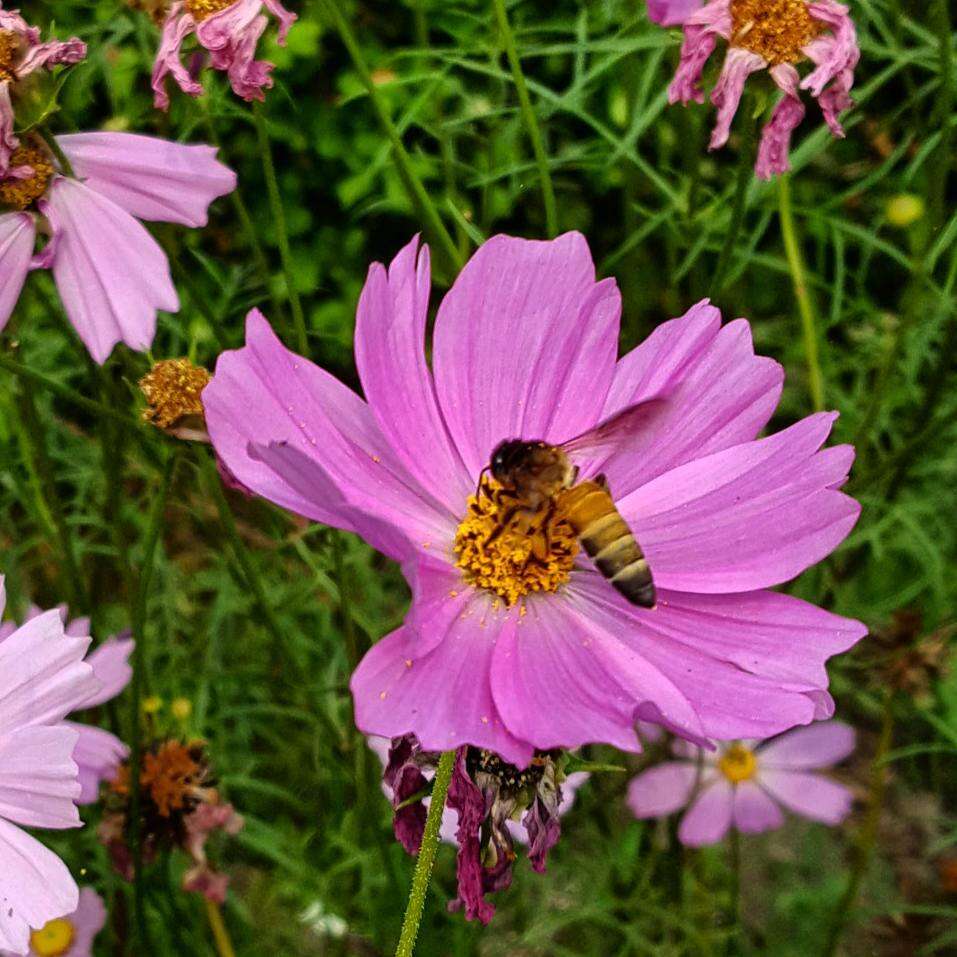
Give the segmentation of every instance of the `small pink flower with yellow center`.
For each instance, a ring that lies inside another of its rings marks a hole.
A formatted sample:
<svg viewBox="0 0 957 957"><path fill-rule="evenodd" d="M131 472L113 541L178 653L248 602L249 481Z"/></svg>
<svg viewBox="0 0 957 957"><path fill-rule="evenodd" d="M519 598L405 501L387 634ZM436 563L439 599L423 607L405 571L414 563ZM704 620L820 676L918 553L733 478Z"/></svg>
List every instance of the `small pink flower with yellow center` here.
<svg viewBox="0 0 957 957"><path fill-rule="evenodd" d="M11 93L19 82L41 69L52 70L55 66L76 64L86 58L87 45L75 37L65 42L53 41L42 43L39 29L31 26L15 11L3 10L0 0L0 175L6 175L13 152L20 144L14 132L14 107Z"/></svg>
<svg viewBox="0 0 957 957"><path fill-rule="evenodd" d="M214 69L226 72L234 92L247 101L264 99L264 90L272 87L271 73L273 64L255 59L256 47L269 21L262 12L264 8L279 20L278 42L284 46L290 28L297 18L277 0L175 0L166 18L152 76L155 106L159 109L168 110L169 100L165 87L166 77L171 75L183 92L195 97L203 94L203 87L181 61L181 46L190 35L194 35L201 48L208 52Z"/></svg>
<svg viewBox="0 0 957 957"><path fill-rule="evenodd" d="M795 729L771 740L723 743L717 752L708 752L677 740L673 750L678 760L659 764L632 779L628 792L628 805L637 818L662 817L688 806L679 829L679 839L688 846L712 845L722 840L732 826L743 833L761 833L783 825L782 807L809 819L832 825L840 824L850 811L853 799L850 790L817 772L845 759L854 750L855 734L851 727L837 720Z"/></svg>
<svg viewBox="0 0 957 957"><path fill-rule="evenodd" d="M93 942L106 923L106 908L100 895L91 888L81 888L79 895L79 903L75 911L67 915L51 920L41 928L30 933L28 957L93 957ZM10 952L2 952L2 957L11 957Z"/></svg>
<svg viewBox="0 0 957 957"><path fill-rule="evenodd" d="M806 113L799 91L805 90L818 100L829 128L837 138L845 135L838 114L854 105L850 95L860 54L855 29L847 7L832 0L713 0L683 20L684 38L679 68L669 90L670 103L704 102L700 82L704 67L721 37L729 44L721 75L710 97L719 112L709 148L715 150L725 145L749 75L767 68L773 81L784 94L763 130L755 169L758 176L766 180L789 169L790 138ZM807 59L815 66L802 80L796 65Z"/></svg>
<svg viewBox="0 0 957 957"><path fill-rule="evenodd" d="M215 159L216 149L202 145L187 145L129 133L91 132L57 136L56 144L73 169L67 172L40 137L29 137L13 152L11 174L0 179L0 329L8 322L30 269L51 268L68 318L96 362L104 363L118 341L143 352L152 344L158 310L176 312L180 306L164 251L139 220L170 222L194 227L206 224L209 204L236 188L236 174ZM50 237L41 253L33 255L38 233Z"/></svg>

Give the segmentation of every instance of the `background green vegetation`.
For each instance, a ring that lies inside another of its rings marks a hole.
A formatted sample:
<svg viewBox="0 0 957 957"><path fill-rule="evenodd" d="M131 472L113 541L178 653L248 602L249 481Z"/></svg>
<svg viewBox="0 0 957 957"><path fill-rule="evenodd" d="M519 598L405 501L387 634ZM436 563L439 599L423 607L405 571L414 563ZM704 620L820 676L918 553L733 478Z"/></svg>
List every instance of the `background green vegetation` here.
<svg viewBox="0 0 957 957"><path fill-rule="evenodd" d="M150 360L120 347L101 374L64 320L47 274L32 276L2 353L115 411L100 417L65 393L0 372L0 554L12 610L69 599L77 611L92 611L98 638L127 626L154 513L162 523L146 618L146 691L166 702L153 724L206 738L225 792L247 818L246 830L222 849L220 862L235 878L226 916L240 955L389 954L397 937L412 865L393 841L376 765L353 728L346 681L358 654L401 621L408 595L396 570L356 540L230 493L225 523L204 447L180 447L139 423L137 382ZM957 224L952 198L954 75L946 3L861 0L852 4L864 52L846 141L834 142L814 118L800 129L791 185L796 233L806 263L826 405L842 412L835 437L860 448L851 488L865 506L862 521L840 552L792 586L804 597L866 621L876 634L831 668L839 714L860 728L860 748L843 776L861 796L853 819L836 831L795 821L774 835L742 841L742 898L750 952L802 956L819 952L853 875L873 850L842 944L847 955L954 953L957 900L937 869L957 855L957 677L946 672L955 613L955 411ZM554 182L560 226L587 234L602 274L617 276L624 294L623 350L710 292L727 315L750 317L758 350L782 361L789 377L774 427L811 412L806 344L781 232L777 186L751 182L742 230L729 242L740 138L720 154L704 152L713 110L668 108L665 88L677 60L678 36L647 23L643 0L522 0L509 6ZM418 952L424 955L705 955L724 948L731 881L727 848L683 852L667 826L631 821L621 801L627 776L608 773L583 789L544 879L521 866L492 926L483 931L443 911L454 886L453 852L443 846ZM310 356L355 386L351 349L355 303L370 260L387 260L422 226L359 76L323 7L292 1L301 17L285 50L265 48L278 67L265 111L290 236L294 283L304 305ZM24 3L28 18L89 41L91 56L66 83L55 129L124 128L197 142L216 138L234 168L269 270L264 278L232 202L218 201L208 230L155 229L174 260L183 312L161 320L153 357L189 356L211 367L220 348L241 345L244 313L257 304L285 329L291 315L252 112L207 72L209 96L197 103L177 94L168 117L153 111L147 82L158 33L146 14L116 0ZM410 160L462 256L498 230L533 237L546 233L540 183L491 4L477 0L341 2L376 82L376 95L401 132ZM212 954L201 901L178 893L178 862L148 872L149 934L159 955ZM115 917L98 953L120 953L128 902L90 828L55 841L75 870L113 899ZM906 228L890 222L888 202L903 192L920 198L924 213ZM895 692L890 675L903 657L918 664L919 687ZM195 707L185 727L170 717L169 702L182 695ZM103 718L129 735L127 698ZM435 244L439 287L455 273ZM876 778L872 764L883 728L888 749ZM177 456L167 501L160 494L164 467Z"/></svg>

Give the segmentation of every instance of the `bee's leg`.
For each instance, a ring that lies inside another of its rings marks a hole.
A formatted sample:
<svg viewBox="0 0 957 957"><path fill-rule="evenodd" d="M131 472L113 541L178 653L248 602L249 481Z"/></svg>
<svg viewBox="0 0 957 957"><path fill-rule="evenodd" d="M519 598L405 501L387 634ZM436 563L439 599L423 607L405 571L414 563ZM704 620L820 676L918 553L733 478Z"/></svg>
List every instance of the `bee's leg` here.
<svg viewBox="0 0 957 957"><path fill-rule="evenodd" d="M535 531L541 534L542 542L533 539L533 546L529 557L534 557L541 563L546 563L551 550L550 527L557 508L557 501L552 498L542 520Z"/></svg>
<svg viewBox="0 0 957 957"><path fill-rule="evenodd" d="M498 525L486 539L484 543L486 548L493 543L510 527L513 521L520 510L521 506L517 505L507 510Z"/></svg>
<svg viewBox="0 0 957 957"><path fill-rule="evenodd" d="M593 481L602 489L607 492L610 492L609 483L608 485L607 477L603 473L596 476Z"/></svg>

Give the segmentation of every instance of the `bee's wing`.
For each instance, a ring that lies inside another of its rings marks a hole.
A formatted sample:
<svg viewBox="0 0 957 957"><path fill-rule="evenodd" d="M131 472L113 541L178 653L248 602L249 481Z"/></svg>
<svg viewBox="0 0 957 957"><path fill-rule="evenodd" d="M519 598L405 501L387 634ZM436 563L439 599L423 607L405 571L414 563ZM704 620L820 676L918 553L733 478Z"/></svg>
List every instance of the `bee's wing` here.
<svg viewBox="0 0 957 957"><path fill-rule="evenodd" d="M576 461L590 460L593 467L606 459L626 440L633 442L635 433L649 431L660 418L669 405L665 399L650 399L628 407L605 420L592 429L564 443L559 447Z"/></svg>

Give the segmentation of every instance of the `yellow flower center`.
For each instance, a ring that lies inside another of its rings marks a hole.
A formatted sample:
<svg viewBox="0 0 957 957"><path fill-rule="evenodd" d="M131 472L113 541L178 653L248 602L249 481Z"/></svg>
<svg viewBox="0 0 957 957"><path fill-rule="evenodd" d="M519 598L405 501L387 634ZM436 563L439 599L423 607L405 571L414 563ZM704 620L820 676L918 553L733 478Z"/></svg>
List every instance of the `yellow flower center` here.
<svg viewBox="0 0 957 957"><path fill-rule="evenodd" d="M59 918L49 922L42 928L31 933L30 940L31 952L40 957L60 957L68 952L75 940L75 927L67 918Z"/></svg>
<svg viewBox="0 0 957 957"><path fill-rule="evenodd" d="M232 5L237 0L185 0L185 9L193 18L197 22L201 22L211 16Z"/></svg>
<svg viewBox="0 0 957 957"><path fill-rule="evenodd" d="M13 82L16 78L14 66L20 50L21 42L19 36L12 31L0 30L0 82L5 81Z"/></svg>
<svg viewBox="0 0 957 957"><path fill-rule="evenodd" d="M204 368L195 365L185 358L158 361L138 383L148 403L142 418L162 429L170 429L192 419L198 427L202 426L204 411L201 400L202 392L211 379L210 373Z"/></svg>
<svg viewBox="0 0 957 957"><path fill-rule="evenodd" d="M718 767L722 774L733 784L738 784L749 780L754 777L757 770L757 761L753 751L739 744L734 744L723 754L718 763Z"/></svg>
<svg viewBox="0 0 957 957"><path fill-rule="evenodd" d="M568 581L580 547L575 533L561 513L546 505L537 514L529 514L527 510L516 510L513 500L503 493L501 484L485 477L478 494L469 498L467 512L457 531L454 547L458 566L468 584L491 591L510 607L530 593L553 592Z"/></svg>
<svg viewBox="0 0 957 957"><path fill-rule="evenodd" d="M24 210L44 194L55 172L55 168L45 150L33 145L22 145L12 152L9 167L30 166L34 171L27 179L6 178L0 181L0 204L19 210Z"/></svg>
<svg viewBox="0 0 957 957"><path fill-rule="evenodd" d="M731 0L732 29L731 45L743 47L761 56L772 66L784 63L795 63L804 58L803 47L826 29L825 25L811 17L806 0Z"/></svg>

